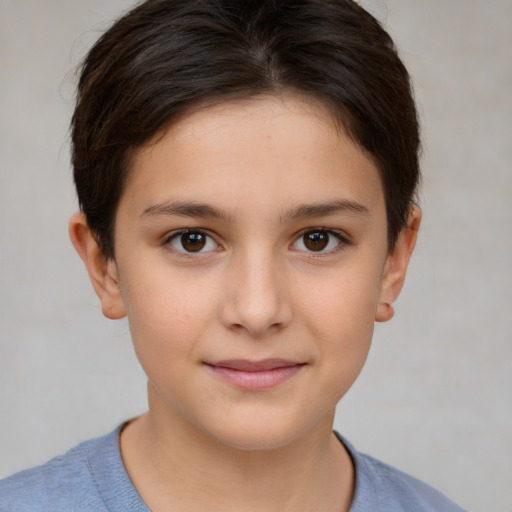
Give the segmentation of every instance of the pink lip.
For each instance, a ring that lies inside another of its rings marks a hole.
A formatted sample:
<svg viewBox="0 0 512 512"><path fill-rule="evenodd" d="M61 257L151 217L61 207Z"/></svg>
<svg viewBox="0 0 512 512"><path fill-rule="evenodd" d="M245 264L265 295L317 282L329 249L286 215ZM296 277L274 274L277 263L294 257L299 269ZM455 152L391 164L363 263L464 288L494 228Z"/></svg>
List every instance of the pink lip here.
<svg viewBox="0 0 512 512"><path fill-rule="evenodd" d="M213 372L224 380L240 388L247 390L260 390L272 388L284 382L292 377L303 368L306 364L280 359L269 359L260 361L238 360L225 360L206 364Z"/></svg>

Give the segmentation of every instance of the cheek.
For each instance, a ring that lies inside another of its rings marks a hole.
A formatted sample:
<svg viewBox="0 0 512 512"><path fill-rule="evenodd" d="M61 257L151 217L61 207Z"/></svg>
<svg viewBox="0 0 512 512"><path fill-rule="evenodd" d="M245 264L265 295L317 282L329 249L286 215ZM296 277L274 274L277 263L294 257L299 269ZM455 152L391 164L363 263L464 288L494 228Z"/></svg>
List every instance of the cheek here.
<svg viewBox="0 0 512 512"><path fill-rule="evenodd" d="M373 326L380 288L380 281L378 269L366 268L359 272L345 269L338 275L334 274L326 275L320 279L312 280L302 285L303 291L301 301L304 313L318 329L327 333L337 334L345 338L357 337L357 333L367 330L367 326Z"/></svg>
<svg viewBox="0 0 512 512"><path fill-rule="evenodd" d="M200 337L205 331L215 313L215 297L210 287L200 280L186 279L178 275L166 275L162 272L157 280L153 274L140 274L122 289L133 342L138 357L143 367L148 371L148 367L154 367L166 360L172 360L181 356L193 354Z"/></svg>
<svg viewBox="0 0 512 512"><path fill-rule="evenodd" d="M308 286L309 293L303 295L303 316L317 346L317 356L322 360L322 364L329 369L328 373L333 382L333 389L340 389L343 394L356 378L365 362L371 343L374 327L374 321L378 298L378 274L367 268L365 273L349 272L337 278L333 276L320 285Z"/></svg>

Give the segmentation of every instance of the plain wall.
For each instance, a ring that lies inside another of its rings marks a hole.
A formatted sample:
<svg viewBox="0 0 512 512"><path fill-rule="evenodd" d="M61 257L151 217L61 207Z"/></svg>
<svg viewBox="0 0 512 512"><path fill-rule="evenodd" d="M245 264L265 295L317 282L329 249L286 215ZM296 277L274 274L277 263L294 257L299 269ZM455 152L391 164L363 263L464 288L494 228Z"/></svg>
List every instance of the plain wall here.
<svg viewBox="0 0 512 512"><path fill-rule="evenodd" d="M508 0L387 0L363 2L389 27L414 78L424 131L424 183L421 199L424 221L404 292L396 305L396 316L390 323L377 326L372 352L363 373L339 407L335 426L360 449L424 479L473 512L512 512L512 496L512 246L512 2ZM67 220L76 207L69 162L68 125L73 103L74 69L92 42L130 2L119 0L0 0L0 476L39 463L87 438L107 432L123 420L146 410L145 379L133 354L126 322L105 320L85 272L67 237Z"/></svg>

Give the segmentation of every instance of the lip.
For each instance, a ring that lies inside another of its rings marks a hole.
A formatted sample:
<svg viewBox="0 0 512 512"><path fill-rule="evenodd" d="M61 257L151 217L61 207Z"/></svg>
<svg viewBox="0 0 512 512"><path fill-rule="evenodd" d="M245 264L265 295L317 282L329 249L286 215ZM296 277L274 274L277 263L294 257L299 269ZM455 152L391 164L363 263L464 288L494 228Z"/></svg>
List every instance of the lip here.
<svg viewBox="0 0 512 512"><path fill-rule="evenodd" d="M263 390L273 388L293 377L305 367L305 363L281 359L270 359L255 361L240 359L234 359L232 360L227 360L205 363L210 370L224 381L244 390Z"/></svg>

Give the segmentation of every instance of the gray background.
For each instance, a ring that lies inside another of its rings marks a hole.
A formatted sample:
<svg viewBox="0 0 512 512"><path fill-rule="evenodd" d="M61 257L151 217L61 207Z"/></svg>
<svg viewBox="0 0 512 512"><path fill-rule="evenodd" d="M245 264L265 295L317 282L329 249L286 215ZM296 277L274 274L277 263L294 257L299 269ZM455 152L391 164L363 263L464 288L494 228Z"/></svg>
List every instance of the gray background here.
<svg viewBox="0 0 512 512"><path fill-rule="evenodd" d="M397 313L393 322L377 326L373 350L363 374L340 405L336 425L361 451L366 451L426 480L474 512L512 512L512 269L512 30L512 1L506 0L368 0L363 3L387 24L414 76L425 136L423 166L425 178L421 201L425 220L404 292L396 306ZM104 320L83 268L67 237L67 218L76 208L68 159L67 127L73 101L74 68L92 42L130 2L119 0L0 0L0 476L43 461L86 438L107 432L124 419L142 412L146 406L144 377L132 352L126 323Z"/></svg>

